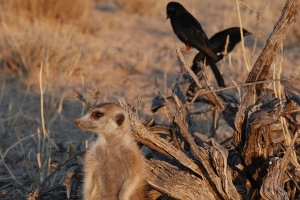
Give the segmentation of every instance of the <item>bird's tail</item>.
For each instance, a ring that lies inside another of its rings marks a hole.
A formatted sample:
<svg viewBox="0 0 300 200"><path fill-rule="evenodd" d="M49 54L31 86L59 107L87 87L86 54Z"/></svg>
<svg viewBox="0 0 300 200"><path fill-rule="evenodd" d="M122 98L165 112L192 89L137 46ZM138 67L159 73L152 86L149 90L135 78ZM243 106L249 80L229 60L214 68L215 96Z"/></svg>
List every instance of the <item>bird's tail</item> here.
<svg viewBox="0 0 300 200"><path fill-rule="evenodd" d="M225 82L216 64L212 59L207 56L206 58L207 60L207 64L210 66L213 73L217 81L219 87L226 87Z"/></svg>
<svg viewBox="0 0 300 200"><path fill-rule="evenodd" d="M193 65L191 67L192 70L196 75L199 71L198 66L198 62L205 62L205 58L206 60L206 64L207 64L211 67L212 71L213 72L216 79L219 87L226 87L224 80L214 60L208 56L207 56L202 52L200 51L195 57L193 61Z"/></svg>

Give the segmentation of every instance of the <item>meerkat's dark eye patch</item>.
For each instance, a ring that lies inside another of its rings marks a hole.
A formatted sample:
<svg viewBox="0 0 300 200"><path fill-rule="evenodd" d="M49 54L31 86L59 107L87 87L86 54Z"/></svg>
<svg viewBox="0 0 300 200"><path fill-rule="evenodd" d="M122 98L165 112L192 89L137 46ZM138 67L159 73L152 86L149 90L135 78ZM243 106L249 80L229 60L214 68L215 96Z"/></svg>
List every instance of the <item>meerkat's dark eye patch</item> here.
<svg viewBox="0 0 300 200"><path fill-rule="evenodd" d="M96 111L91 114L91 118L96 119L96 120L102 117L103 115L104 117L104 113L97 111Z"/></svg>
<svg viewBox="0 0 300 200"><path fill-rule="evenodd" d="M121 126L125 119L125 116L124 115L120 113L121 114L117 114L115 118L116 123L120 126Z"/></svg>

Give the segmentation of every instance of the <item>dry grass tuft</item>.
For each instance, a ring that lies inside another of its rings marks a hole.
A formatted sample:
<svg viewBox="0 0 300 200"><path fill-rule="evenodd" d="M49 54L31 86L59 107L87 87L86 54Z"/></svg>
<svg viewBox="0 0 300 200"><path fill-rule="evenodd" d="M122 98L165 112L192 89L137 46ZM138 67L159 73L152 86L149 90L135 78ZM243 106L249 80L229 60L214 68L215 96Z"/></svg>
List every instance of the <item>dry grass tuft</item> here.
<svg viewBox="0 0 300 200"><path fill-rule="evenodd" d="M80 34L76 34L76 29L64 28L59 28L59 31L55 32L51 26L41 26L37 24L33 24L30 26L26 24L25 25L15 29L8 28L6 24L2 24L4 29L0 35L0 54L2 58L1 61L2 66L9 69L13 72L17 72L21 68L23 73L28 74L35 72L40 63L41 60L47 60L51 68L51 72L57 73L57 70L65 70L70 65L75 62L75 60L83 46L83 39Z"/></svg>
<svg viewBox="0 0 300 200"><path fill-rule="evenodd" d="M47 61L47 67L51 68L50 73L55 74L59 74L76 64L80 64L82 59L78 60L79 57L82 58L82 52L85 41L85 32L93 29L87 26L93 26L93 24L86 23L86 18L92 9L93 1L91 0L84 1L72 0L57 1L53 0L48 1L46 0L5 0L0 2L0 42L0 48L1 68L11 73L31 76L36 76L37 69L40 65L41 60Z"/></svg>
<svg viewBox="0 0 300 200"><path fill-rule="evenodd" d="M1 21L7 21L9 17L13 17L16 15L13 13L18 13L18 16L24 18L31 20L29 21L34 21L43 19L52 20L63 22L76 21L81 21L85 19L93 3L93 0L83 0L85 1L77 0L66 0L62 1L52 0L5 0L0 3L2 12L9 10L11 15L7 14L1 15Z"/></svg>
<svg viewBox="0 0 300 200"><path fill-rule="evenodd" d="M129 13L133 13L141 15L146 15L153 14L156 10L157 5L157 1L155 0L116 0L114 1L117 7L121 10L123 10Z"/></svg>

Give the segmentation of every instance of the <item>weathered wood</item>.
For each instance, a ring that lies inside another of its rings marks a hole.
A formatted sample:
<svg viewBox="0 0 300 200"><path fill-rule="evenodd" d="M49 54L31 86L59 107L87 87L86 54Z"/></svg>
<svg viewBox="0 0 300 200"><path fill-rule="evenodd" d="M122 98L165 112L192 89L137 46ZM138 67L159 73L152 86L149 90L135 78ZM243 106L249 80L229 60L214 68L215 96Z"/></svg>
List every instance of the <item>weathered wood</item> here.
<svg viewBox="0 0 300 200"><path fill-rule="evenodd" d="M269 37L264 48L253 67L248 76L246 83L258 81L266 79L269 73L270 66L283 40L288 33L290 29L296 21L298 16L297 6L299 5L300 0L287 0L285 7L283 9L282 14L279 19L275 26L273 31ZM244 122L245 116L245 111L250 105L255 103L257 97L262 89L263 84L259 84L252 86L245 86L243 95L240 107L236 117L235 124L237 132L236 131L234 142L236 146L240 137L241 138L240 134L242 134L242 127Z"/></svg>
<svg viewBox="0 0 300 200"><path fill-rule="evenodd" d="M149 184L156 189L177 199L191 200L208 199L219 199L215 197L214 191L210 190L210 187L207 187L207 183L206 180L201 179L197 177L192 174L166 162L157 160L151 160L147 162L147 168L148 174L147 179Z"/></svg>
<svg viewBox="0 0 300 200"><path fill-rule="evenodd" d="M282 167L280 160L282 159L278 158L271 159L271 163L269 169L269 171L265 178L264 182L261 187L260 192L261 196L265 199L284 200L289 200L288 196L286 192L283 188L283 183L282 176L283 178L284 169L280 168Z"/></svg>
<svg viewBox="0 0 300 200"><path fill-rule="evenodd" d="M261 196L266 199L274 199L279 200L283 199L285 200L289 199L288 196L287 192L283 189L285 180L284 179L284 174L286 174L288 159L292 150L297 137L298 137L299 128L300 126L297 126L297 130L294 135L293 139L285 154L282 159L276 157L270 160L270 166L267 174L261 187L260 192Z"/></svg>
<svg viewBox="0 0 300 200"><path fill-rule="evenodd" d="M239 195L236 190L232 182L231 175L227 168L227 154L222 153L223 151L227 152L222 147L215 143L210 147L209 146L209 151L203 148L200 151L188 132L187 127L184 126L182 121L179 122L184 137L188 142L191 146L192 151L195 155L198 161L203 163L205 174L201 173L196 173L203 175L197 178L201 180L201 185L205 184L205 190L214 191L210 193L215 197L212 199L219 199L217 198L228 199L240 199ZM130 115L131 122L134 122L134 127L139 127L132 130L138 135L137 140L147 145L152 148L155 145L147 143L139 138L141 136L144 140L146 136L152 143L158 143L157 146L161 146L160 142L164 143L162 139L158 138L153 138L157 136L140 129L143 129L141 125L133 115L136 115L133 111ZM203 195L197 196L192 192L191 194L183 194L186 196L182 196L178 190L174 191L173 190L169 191L168 187L168 179L166 180L164 179L164 175L160 173L159 178L164 184L161 183L159 188L156 182L149 182L152 186L159 190L163 192L170 191L167 194L175 198L186 199L202 199ZM175 158L183 165L191 169L191 166L184 163L188 160L188 157L184 158L183 159L184 155L176 156L177 152L182 152L175 149L171 144L168 148L168 144L163 144L161 148L164 148L166 152L167 152ZM216 165L210 164L209 154L214 155L212 160L214 163L218 163L223 162L223 167ZM180 181L176 183L173 177L172 181L173 185L183 185ZM185 184L195 184L187 179L185 179ZM218 158L219 153L222 158ZM219 195L216 195L216 191L218 191ZM125 101L121 104L124 106ZM172 176L170 174L165 176ZM140 131L145 133L141 134ZM207 180L208 177L211 180ZM210 186L212 183L213 187ZM218 146L217 148L214 146ZM215 190L212 188L216 188ZM215 168L214 170L213 165Z"/></svg>
<svg viewBox="0 0 300 200"><path fill-rule="evenodd" d="M271 142L270 132L269 125L275 121L279 119L279 114L282 110L281 108L279 99L273 99L263 104L257 105L253 107L248 112L249 117L247 119L247 123L245 133L246 133L245 137L245 143L242 152L243 157L245 165L247 166L248 170L256 182L261 186L262 178L266 172L262 171L264 162L269 155L269 153Z"/></svg>
<svg viewBox="0 0 300 200"><path fill-rule="evenodd" d="M194 82L195 82L199 89L202 88L203 88L201 83L200 82L198 78L190 68L185 64L182 53L181 53L180 49L176 48L177 57L181 66L181 68L183 68L188 72L189 76L191 76ZM207 93L205 94L210 101L214 103L214 104L221 113L224 109L224 106L220 101L217 96L214 92L210 92L212 93ZM186 92L185 94L188 92L186 91L184 92ZM198 94L201 95L201 94L202 93ZM208 86L207 88L209 89Z"/></svg>
<svg viewBox="0 0 300 200"><path fill-rule="evenodd" d="M193 160L189 158L181 151L177 149L171 144L167 141L161 138L154 134L151 134L145 126L140 122L139 121L136 113L131 109L133 109L124 99L120 99L120 104L129 111L129 116L131 124L132 130L137 141L138 141L168 156L171 156L177 160L192 171L197 174L201 177L203 177L203 174L199 168L193 161Z"/></svg>
<svg viewBox="0 0 300 200"><path fill-rule="evenodd" d="M189 145L193 158L200 162L199 165L204 172L205 177L210 184L215 190L215 194L223 199L239 199L240 197L232 183L231 175L228 179L227 176L227 150L222 148L218 145L213 143L209 145L197 146L197 145L192 137L194 133L190 127L192 127L192 124L190 124L190 116L187 107L183 107L186 99L177 98L181 101L175 100L176 110L173 110L174 118L174 122L177 124L181 131L180 134L185 142ZM177 49L176 53L179 61L181 64L181 68L185 68L181 71L187 71L189 76L191 76L198 87L202 87L198 79L193 72L189 69L185 63L181 52ZM205 95L217 108L221 113L225 107L219 99L217 95L213 92ZM178 85L177 89L172 92L176 95L172 97L176 100L176 97L183 93L188 93L185 91L180 91L180 89L186 87L179 87L183 82L179 81L175 84ZM222 166L213 165L216 163L226 163ZM184 80L187 75L178 78L177 80ZM222 159L217 158L220 153Z"/></svg>
<svg viewBox="0 0 300 200"><path fill-rule="evenodd" d="M222 118L223 118L232 129L235 130L235 126L234 123L236 114L238 110L239 104L238 100L233 96L229 94L220 92L215 93L218 97L218 101L222 104L224 108L221 113ZM194 98L194 102L201 102L206 103L210 105L215 106L215 104L208 99L209 98L202 96L200 96L195 99Z"/></svg>
<svg viewBox="0 0 300 200"><path fill-rule="evenodd" d="M218 96L218 100L224 107L223 111L221 113L223 118L231 128L235 130L235 126L234 122L235 120L235 116L238 110L239 104L238 100L233 96L229 94L225 93L217 92L216 95ZM153 98L152 102L151 111L154 112L167 105L165 99L158 96L157 96ZM197 98L193 99L192 97L187 97L188 102L190 102L194 99L194 103L201 102L214 106L216 105L205 96L198 96ZM170 103L174 104L174 101L172 96L170 96L166 98Z"/></svg>

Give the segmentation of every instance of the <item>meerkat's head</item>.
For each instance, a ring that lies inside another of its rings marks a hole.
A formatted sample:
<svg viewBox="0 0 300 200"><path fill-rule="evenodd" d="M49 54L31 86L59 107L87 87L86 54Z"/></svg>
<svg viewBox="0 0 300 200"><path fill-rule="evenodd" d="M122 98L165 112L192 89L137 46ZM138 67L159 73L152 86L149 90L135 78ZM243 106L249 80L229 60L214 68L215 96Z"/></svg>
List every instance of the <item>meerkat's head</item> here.
<svg viewBox="0 0 300 200"><path fill-rule="evenodd" d="M101 103L91 108L86 115L81 118L75 120L74 122L76 126L80 127L85 130L105 135L118 132L118 130L129 130L130 128L129 122L128 115L127 111L120 106L116 104L112 103Z"/></svg>

